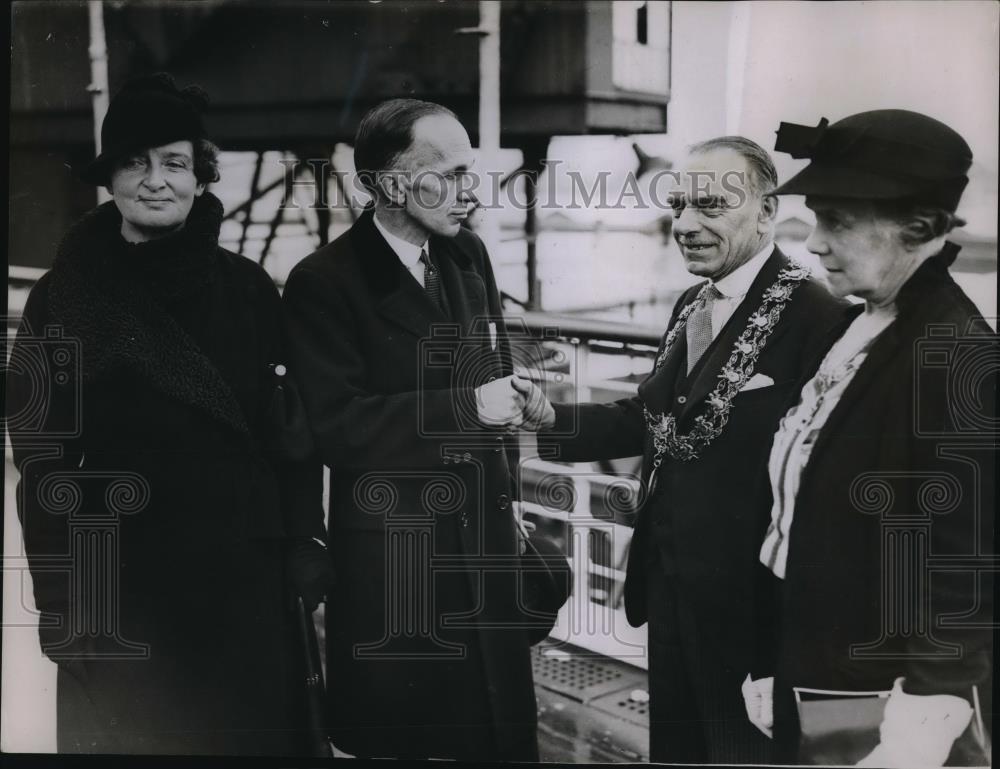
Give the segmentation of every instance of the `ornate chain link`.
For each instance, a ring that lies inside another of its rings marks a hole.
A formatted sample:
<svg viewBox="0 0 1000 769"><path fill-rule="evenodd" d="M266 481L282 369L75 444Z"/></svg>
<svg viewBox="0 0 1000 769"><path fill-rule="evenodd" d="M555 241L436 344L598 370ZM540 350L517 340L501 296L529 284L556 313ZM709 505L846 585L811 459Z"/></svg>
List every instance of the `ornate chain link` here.
<svg viewBox="0 0 1000 769"><path fill-rule="evenodd" d="M719 374L719 383L706 398L707 410L695 418L693 428L686 434L678 434L676 418L671 414L652 414L644 404L643 409L648 431L651 435L655 452L650 475L650 492L665 453L680 461L692 461L721 433L727 424L734 397L752 376L756 362L793 292L810 275L809 270L794 262L779 273L775 282L764 293L762 303L750 317L747 325L735 343L731 355ZM657 359L654 372L659 370L694 308L703 300L709 284L706 284L693 302L684 308L666 338L663 350Z"/></svg>

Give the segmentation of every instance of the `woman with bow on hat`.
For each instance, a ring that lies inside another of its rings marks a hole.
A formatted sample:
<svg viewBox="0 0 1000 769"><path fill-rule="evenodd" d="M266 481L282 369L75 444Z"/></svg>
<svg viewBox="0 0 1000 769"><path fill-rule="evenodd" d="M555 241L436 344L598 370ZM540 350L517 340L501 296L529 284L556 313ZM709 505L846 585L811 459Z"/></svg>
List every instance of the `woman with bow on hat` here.
<svg viewBox="0 0 1000 769"><path fill-rule="evenodd" d="M774 737L788 762L896 767L978 765L986 740L980 713L990 713L992 595L990 566L995 480L997 338L948 271L959 249L946 234L964 222L955 215L973 155L965 141L947 125L915 112L878 109L812 129L782 123L775 148L812 163L774 193L804 195L817 220L806 246L821 259L834 293L864 300L851 309L776 432L768 465L773 496L772 519L759 558L782 581L781 624L771 647L773 675L743 685L750 720ZM865 730L865 708L872 709L870 728Z"/></svg>
<svg viewBox="0 0 1000 769"><path fill-rule="evenodd" d="M103 153L81 174L87 182L108 187L113 199L87 214L63 237L51 271L36 284L28 299L9 368L8 419L20 481L18 503L40 620L41 649L57 664L58 752L278 755L302 753L299 677L295 676L287 582L313 607L328 587L332 571L325 551L320 468L308 461L308 438L294 423L294 390L285 375L280 298L267 274L256 264L217 245L224 208L206 187L218 178L217 149L208 141L201 116L207 101L199 88L180 89L162 73L130 82L114 97L102 126Z"/></svg>

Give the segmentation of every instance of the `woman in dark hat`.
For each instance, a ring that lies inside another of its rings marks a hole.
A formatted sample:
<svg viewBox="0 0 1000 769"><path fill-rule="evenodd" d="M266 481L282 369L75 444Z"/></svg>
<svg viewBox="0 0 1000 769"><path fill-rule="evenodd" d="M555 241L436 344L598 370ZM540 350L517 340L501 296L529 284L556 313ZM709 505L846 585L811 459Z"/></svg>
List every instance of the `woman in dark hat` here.
<svg viewBox="0 0 1000 769"><path fill-rule="evenodd" d="M60 752L201 754L301 754L302 682L295 665L289 594L301 594L313 608L329 585L332 572L325 550L320 467L312 462L285 362L280 300L271 280L258 265L217 245L224 209L206 187L218 179L217 150L207 139L202 121L205 97L197 88L180 89L163 74L132 81L113 99L102 127L103 153L81 174L87 181L108 187L114 199L85 215L61 241L52 269L32 288L10 362L8 422L20 478L18 505L40 618L41 649L57 664L58 748Z"/></svg>
<svg viewBox="0 0 1000 769"><path fill-rule="evenodd" d="M810 165L774 192L804 195L817 220L806 246L823 262L833 293L861 298L831 337L776 433L768 465L773 496L772 521L759 556L783 583L780 629L772 648L774 677L747 682L744 689L750 719L764 730L774 727L774 737L787 762L892 766L980 765L984 713L990 713L992 595L990 565L995 478L997 338L948 271L960 249L946 235L963 221L955 215L973 157L969 146L953 129L922 114L879 109L813 128L782 124L775 149L811 159ZM866 706L875 708L867 732L864 728ZM869 697L838 701L844 691Z"/></svg>

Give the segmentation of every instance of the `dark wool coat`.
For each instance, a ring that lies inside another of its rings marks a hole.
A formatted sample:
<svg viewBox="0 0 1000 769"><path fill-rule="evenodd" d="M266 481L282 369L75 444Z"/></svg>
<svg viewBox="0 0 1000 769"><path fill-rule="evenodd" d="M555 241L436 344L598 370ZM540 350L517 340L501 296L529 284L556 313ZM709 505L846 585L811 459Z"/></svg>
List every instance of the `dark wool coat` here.
<svg viewBox="0 0 1000 769"><path fill-rule="evenodd" d="M464 230L453 239L431 236L429 250L439 269L453 322L435 305L378 232L370 210L344 235L300 262L289 277L284 294L293 362L302 375L303 398L322 460L331 467L330 538L340 588L326 607L330 713L335 745L349 753L362 756L435 757L488 760L536 760L536 716L528 639L514 619L517 540L510 502L514 494L511 475L516 457L501 432L478 427L473 388L511 372L508 344L489 258L479 238Z"/></svg>
<svg viewBox="0 0 1000 769"><path fill-rule="evenodd" d="M736 394L725 430L692 461L683 462L664 455L654 492L640 507L630 547L624 598L628 621L636 627L648 621L651 602L676 600L681 614L693 616L693 626L678 639L679 646L671 656L651 648L651 702L654 718L671 702L678 708L677 719L693 719L708 728L720 727L722 736L711 736L708 756L682 752L684 748L659 743L655 724L651 731L651 760L762 761L751 745L761 741L756 732L746 730L740 683L755 664L759 632L771 633L774 581L758 560L759 547L769 522L770 494L766 479L767 458L776 425L798 380L816 349L847 306L834 298L817 282L810 278L797 286L760 354L753 371L772 377L774 384ZM581 461L643 455L642 482L646 489L655 451L643 417L643 403L654 413L672 413L678 420L678 433L686 433L705 409L705 398L716 386L720 371L763 296L789 261L776 246L735 312L688 376L686 336L681 332L661 366L640 385L638 396L607 404L556 405L555 435L569 435L555 440L561 461ZM673 598L647 592L651 567L666 573L666 583L673 586ZM667 332L674 326L682 309L694 301L703 283L688 288L675 305ZM659 686L668 680L689 682L695 689L693 702ZM705 671L699 675L692 674L692 659Z"/></svg>
<svg viewBox="0 0 1000 769"><path fill-rule="evenodd" d="M280 298L265 272L250 261L216 246L223 208L213 195L199 197L182 231L146 244L126 244L119 235L121 216L111 202L92 211L65 236L52 269L31 291L13 350L7 414L20 479L18 505L41 621L42 649L59 664L59 751L198 754L301 753L299 700L303 685L293 663L291 625L283 583L283 550L288 536L323 536L320 466L291 462L277 451L279 402L272 366L285 363Z"/></svg>
<svg viewBox="0 0 1000 769"><path fill-rule="evenodd" d="M997 337L947 271L959 248L948 243L943 252L924 263L902 288L897 299L898 317L876 340L820 432L802 476L790 532L775 691L776 735L793 761L798 738L791 686L858 691L890 690L897 676L905 676L904 690L914 694L949 693L971 699L971 686L977 684L987 726L991 720L992 577L989 571L995 513Z"/></svg>

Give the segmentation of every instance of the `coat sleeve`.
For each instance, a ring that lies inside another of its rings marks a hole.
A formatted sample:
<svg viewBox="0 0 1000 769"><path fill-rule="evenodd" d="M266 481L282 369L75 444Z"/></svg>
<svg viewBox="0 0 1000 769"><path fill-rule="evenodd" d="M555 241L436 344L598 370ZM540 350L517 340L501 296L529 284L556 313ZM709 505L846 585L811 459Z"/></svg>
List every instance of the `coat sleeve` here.
<svg viewBox="0 0 1000 769"><path fill-rule="evenodd" d="M552 458L570 462L593 461L641 455L644 451L645 428L641 402L637 396L606 404L552 404L556 414L556 420L551 434L539 440L547 447L554 447L559 453Z"/></svg>
<svg viewBox="0 0 1000 769"><path fill-rule="evenodd" d="M485 246L477 237L475 243L480 253L481 263L479 271L485 285L488 306L491 314L499 319L504 317L503 309L490 258ZM498 346L501 352L502 370L504 375L514 374L514 356L510 334L505 323L498 322ZM516 488L520 497L517 480L520 457L519 440L504 440L505 453L511 478L512 488Z"/></svg>
<svg viewBox="0 0 1000 769"><path fill-rule="evenodd" d="M556 420L552 431L540 439L540 444L559 453L554 457L565 462L595 461L643 455L647 435L642 400L636 396L605 404L553 404ZM674 305L668 327L660 341L654 361L658 358L664 347L669 330L674 326L682 308L692 300L700 288L700 284L687 290Z"/></svg>
<svg viewBox="0 0 1000 769"><path fill-rule="evenodd" d="M316 452L305 416L295 369L288 361L287 332L281 300L275 287L268 276L260 270L258 293L261 314L264 318L261 355L264 365L259 368L264 379L261 388L265 401L262 405L264 450L277 478L283 528L289 538L316 538L326 542L325 512L322 504L323 482L323 466ZM283 365L286 370L283 376L275 372L276 365Z"/></svg>
<svg viewBox="0 0 1000 769"><path fill-rule="evenodd" d="M36 607L44 614L67 617L69 598L69 579L64 570L50 568L69 553L68 530L68 512L60 502L69 502L81 492L71 483L63 487L65 497L54 490L46 493L43 482L74 470L84 459L80 430L81 422L80 406L79 347L72 338L67 338L49 314L47 298L49 276L44 276L35 286L29 295L13 346L7 372L5 416L15 464L20 476L16 491L17 511L23 534L25 551L32 576Z"/></svg>
<svg viewBox="0 0 1000 769"><path fill-rule="evenodd" d="M474 403L474 390L470 388L410 391L388 394L371 392L359 331L345 287L334 284L316 270L301 266L292 271L284 291L291 359L296 369L312 431L322 462L333 467L360 469L372 467L388 470L441 466L443 439L435 438L437 434L462 432L455 403ZM426 424L431 434L421 429Z"/></svg>

